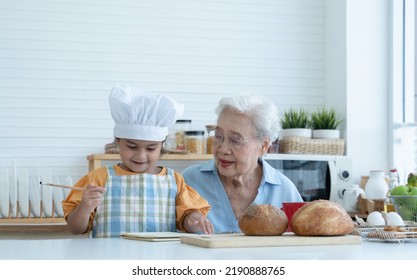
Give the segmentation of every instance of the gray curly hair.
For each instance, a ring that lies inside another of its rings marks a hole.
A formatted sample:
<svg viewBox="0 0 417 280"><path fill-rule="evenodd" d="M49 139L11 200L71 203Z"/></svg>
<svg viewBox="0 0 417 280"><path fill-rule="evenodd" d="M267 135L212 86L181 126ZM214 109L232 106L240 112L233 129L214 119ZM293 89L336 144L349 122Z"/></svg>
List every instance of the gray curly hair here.
<svg viewBox="0 0 417 280"><path fill-rule="evenodd" d="M275 140L278 138L279 124L279 116L277 107L273 103L262 96L256 95L252 95L250 96L237 96L225 97L220 100L218 105L215 110L217 117L217 119L225 109L230 109L245 114L251 118L259 138L268 138L270 142Z"/></svg>

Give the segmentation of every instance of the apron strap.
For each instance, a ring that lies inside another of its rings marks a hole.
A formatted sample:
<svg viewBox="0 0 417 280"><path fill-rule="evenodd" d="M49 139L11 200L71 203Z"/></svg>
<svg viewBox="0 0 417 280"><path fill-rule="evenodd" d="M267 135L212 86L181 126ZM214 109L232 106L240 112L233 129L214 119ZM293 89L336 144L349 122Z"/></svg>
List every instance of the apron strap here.
<svg viewBox="0 0 417 280"><path fill-rule="evenodd" d="M115 176L116 174L114 167L115 166L110 165L112 166L106 166L107 172L109 177L110 176Z"/></svg>

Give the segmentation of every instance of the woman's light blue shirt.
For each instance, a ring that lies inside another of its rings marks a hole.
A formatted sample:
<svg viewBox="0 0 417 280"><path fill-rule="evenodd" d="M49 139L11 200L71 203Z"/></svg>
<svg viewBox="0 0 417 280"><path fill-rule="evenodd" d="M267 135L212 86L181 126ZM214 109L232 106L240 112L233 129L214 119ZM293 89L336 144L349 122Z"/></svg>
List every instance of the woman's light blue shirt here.
<svg viewBox="0 0 417 280"><path fill-rule="evenodd" d="M213 159L204 164L191 166L183 170L182 174L187 184L193 188L203 197L207 200L212 207L208 214L207 218L213 223L214 227L215 233L230 232L240 232L236 218L223 185L218 175L218 172ZM281 208L283 202L303 202L302 198L293 182L279 171L268 164L265 160L261 159L260 162L263 168L263 174L256 198L252 203L259 204L271 204Z"/></svg>

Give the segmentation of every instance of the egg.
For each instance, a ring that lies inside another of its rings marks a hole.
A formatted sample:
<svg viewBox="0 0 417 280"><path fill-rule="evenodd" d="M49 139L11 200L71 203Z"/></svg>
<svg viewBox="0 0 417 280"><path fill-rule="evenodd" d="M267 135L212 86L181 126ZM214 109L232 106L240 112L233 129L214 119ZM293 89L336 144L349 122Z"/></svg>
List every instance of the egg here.
<svg viewBox="0 0 417 280"><path fill-rule="evenodd" d="M380 212L376 211L374 211L369 214L366 221L371 226L383 226L386 224L385 221L385 220Z"/></svg>
<svg viewBox="0 0 417 280"><path fill-rule="evenodd" d="M386 214L387 221L387 225L390 226L404 226L404 222L400 215L398 213L394 212L390 212Z"/></svg>

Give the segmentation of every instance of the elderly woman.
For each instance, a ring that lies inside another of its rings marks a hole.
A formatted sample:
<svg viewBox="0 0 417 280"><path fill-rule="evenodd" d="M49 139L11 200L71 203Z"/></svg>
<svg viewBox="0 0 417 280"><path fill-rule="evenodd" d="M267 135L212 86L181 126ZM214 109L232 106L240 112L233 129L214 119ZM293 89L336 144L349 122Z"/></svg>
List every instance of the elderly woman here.
<svg viewBox="0 0 417 280"><path fill-rule="evenodd" d="M224 98L220 101L216 109L217 119L213 143L213 149L214 159L204 164L191 166L185 169L182 174L186 182L196 190L208 201L212 208L208 215L208 219L213 223L215 232L240 232L237 221L242 212L251 204L271 204L281 208L283 202L299 202L303 201L296 187L288 178L268 164L263 158L267 152L272 140L276 139L279 127L278 111L271 101L266 100L259 96L236 96Z"/></svg>

